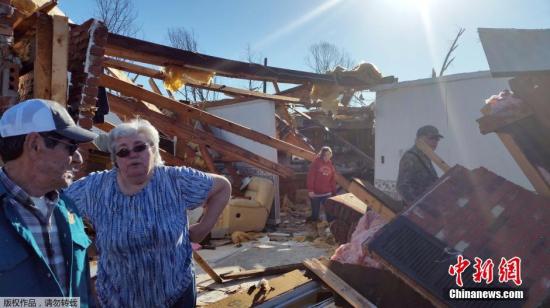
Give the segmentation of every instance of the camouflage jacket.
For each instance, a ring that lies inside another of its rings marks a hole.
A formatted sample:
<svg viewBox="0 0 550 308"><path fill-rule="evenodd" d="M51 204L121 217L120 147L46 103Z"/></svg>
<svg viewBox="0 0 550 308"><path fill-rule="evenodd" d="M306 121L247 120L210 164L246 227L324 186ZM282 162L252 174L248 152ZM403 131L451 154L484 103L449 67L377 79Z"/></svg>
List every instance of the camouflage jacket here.
<svg viewBox="0 0 550 308"><path fill-rule="evenodd" d="M415 146L414 146L405 153L400 160L397 182L397 190L400 194L405 202L410 205L432 185L438 178L437 174L430 159L419 149Z"/></svg>

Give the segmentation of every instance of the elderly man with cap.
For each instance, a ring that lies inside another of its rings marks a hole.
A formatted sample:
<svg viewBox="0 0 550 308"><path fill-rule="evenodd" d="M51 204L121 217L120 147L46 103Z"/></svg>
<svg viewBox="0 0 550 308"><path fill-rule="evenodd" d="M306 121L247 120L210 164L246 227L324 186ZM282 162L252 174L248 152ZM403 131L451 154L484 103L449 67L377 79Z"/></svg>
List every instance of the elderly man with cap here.
<svg viewBox="0 0 550 308"><path fill-rule="evenodd" d="M400 161L397 182L397 191L399 192L406 204L410 205L432 185L438 178L437 174L430 159L417 147L415 142L414 146L406 152L405 152ZM434 150L436 149L439 141L443 137L439 132L437 128L431 125L427 125L418 129L416 136L417 140L421 139L423 141Z"/></svg>
<svg viewBox="0 0 550 308"><path fill-rule="evenodd" d="M91 242L85 233L82 220L76 213L75 207L59 194L59 190L71 184L75 172L82 163L82 157L77 150L78 144L92 141L97 135L76 125L64 107L52 101L37 99L31 99L15 105L5 111L0 120L0 155L5 165L0 170L0 297L79 297L82 308L89 306L89 269L86 251Z"/></svg>

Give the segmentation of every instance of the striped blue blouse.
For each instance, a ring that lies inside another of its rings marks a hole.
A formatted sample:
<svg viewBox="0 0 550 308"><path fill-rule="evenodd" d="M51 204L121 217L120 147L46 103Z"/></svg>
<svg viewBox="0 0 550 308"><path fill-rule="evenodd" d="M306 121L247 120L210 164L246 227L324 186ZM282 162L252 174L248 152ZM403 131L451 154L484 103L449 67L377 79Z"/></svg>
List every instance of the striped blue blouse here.
<svg viewBox="0 0 550 308"><path fill-rule="evenodd" d="M120 191L116 179L116 169L92 173L72 184L64 193L73 200L83 216L89 219L97 234L96 243L99 253L98 273L96 286L100 304L105 307L163 307L172 305L190 284L193 273L191 262L192 252L189 237L186 210L194 208L202 204L212 186L212 178L205 173L186 167L171 167L162 166L154 168L154 174L147 186L135 195L127 196Z"/></svg>

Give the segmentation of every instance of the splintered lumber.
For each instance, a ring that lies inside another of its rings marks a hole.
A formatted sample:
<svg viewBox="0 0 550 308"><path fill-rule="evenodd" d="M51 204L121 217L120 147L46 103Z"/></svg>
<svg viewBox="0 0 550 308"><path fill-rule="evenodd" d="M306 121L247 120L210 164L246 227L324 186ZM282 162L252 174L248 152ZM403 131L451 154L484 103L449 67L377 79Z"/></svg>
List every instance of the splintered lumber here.
<svg viewBox="0 0 550 308"><path fill-rule="evenodd" d="M509 152L535 189L539 194L550 197L550 187L543 177L535 167L528 159L521 149L510 134L499 132L495 132L503 144ZM482 109L481 112L486 116L490 115L490 111L486 109Z"/></svg>
<svg viewBox="0 0 550 308"><path fill-rule="evenodd" d="M505 126L529 117L534 115L531 109L525 104L519 104L518 106L514 106L513 112L498 112L494 114L490 114L490 111L486 109L482 109L482 113L485 112L485 116L477 120L479 125L479 129L481 134L485 134L496 131Z"/></svg>
<svg viewBox="0 0 550 308"><path fill-rule="evenodd" d="M223 93L234 96L242 96L252 98L263 99L272 101L277 102L299 104L304 104L301 100L297 98L279 95L276 95L247 90L216 84L202 84L190 81L188 81L185 83L192 87L197 88L209 90Z"/></svg>
<svg viewBox="0 0 550 308"><path fill-rule="evenodd" d="M369 183L356 178L355 178L349 183L347 191L353 194L362 201L367 204L369 208L373 210L388 220L393 219L404 207L402 203L388 196Z"/></svg>
<svg viewBox="0 0 550 308"><path fill-rule="evenodd" d="M58 2L57 0L51 0L53 1L49 1L43 4L39 7L38 7L37 11L45 14L49 13L51 10L57 6Z"/></svg>
<svg viewBox="0 0 550 308"><path fill-rule="evenodd" d="M224 279L239 279L246 278L259 277L278 274L283 274L297 269L301 270L306 268L302 263L296 263L292 264L287 264L283 265L264 268L247 270L242 271L238 272L233 272L220 275Z"/></svg>
<svg viewBox="0 0 550 308"><path fill-rule="evenodd" d="M67 102L67 82L68 60L69 36L69 31L68 18L63 16L59 16L55 15L53 18L52 64L51 89L51 99L65 106Z"/></svg>
<svg viewBox="0 0 550 308"><path fill-rule="evenodd" d="M301 84L306 83L325 84L332 85L337 84L344 87L351 87L357 90L365 89L373 85L365 82L354 77L322 74L266 66L258 64L246 62L230 60L206 55L153 43L112 33L109 33L106 49L106 54L113 57L122 58L160 66L173 65L177 65L182 67L214 72L218 75L227 77L256 80L275 81L286 83L294 83ZM393 77L386 82L393 81Z"/></svg>
<svg viewBox="0 0 550 308"><path fill-rule="evenodd" d="M233 294L215 303L208 305L208 307L228 307L245 308L256 306L280 295L293 290L311 281L311 279L307 277L299 270L295 270L293 271L269 280L268 279L267 288L255 287L251 287L248 291L241 291L243 292Z"/></svg>
<svg viewBox="0 0 550 308"><path fill-rule="evenodd" d="M297 98L286 96L268 94L255 91L246 90L212 83L209 84L199 83L192 80L185 80L186 85L197 88L219 92L234 96L241 96L253 98L271 100L271 101L287 103L300 104L301 100ZM110 58L107 58L103 64L106 67L116 68L148 77L163 80L166 78L162 71ZM156 93L161 94L155 90L154 90Z"/></svg>
<svg viewBox="0 0 550 308"><path fill-rule="evenodd" d="M125 71L141 75L147 77L158 79L164 79L164 74L162 71L146 67L132 63L118 60L108 57L104 58L103 66Z"/></svg>
<svg viewBox="0 0 550 308"><path fill-rule="evenodd" d="M334 291L345 299L348 303L354 307L376 307L375 305L365 298L348 284L317 259L306 259L303 264L325 283L329 287Z"/></svg>
<svg viewBox="0 0 550 308"><path fill-rule="evenodd" d="M197 130L190 126L186 125L182 122L159 113L153 112L142 104L132 100L127 100L111 94L108 94L109 99L113 112L125 114L130 113L135 115L139 115L148 120L158 129L168 135L177 136L179 140L184 140L198 144L204 144L225 155L235 155L242 161L261 169L265 170L284 177L292 176L293 172L290 168L280 164L271 161L226 141L218 138L212 134L203 131Z"/></svg>
<svg viewBox="0 0 550 308"><path fill-rule="evenodd" d="M439 169L441 169L445 174L450 168L450 167L444 160L440 158L428 144L419 138L416 142L416 146L432 161L437 165Z"/></svg>
<svg viewBox="0 0 550 308"><path fill-rule="evenodd" d="M105 87L119 92L124 95L133 97L145 101L156 104L159 108L164 108L175 111L182 117L196 119L213 126L255 141L295 155L301 157L311 160L315 157L314 153L258 132L238 124L214 115L191 106L180 103L171 99L106 75L102 75L100 79L100 84Z"/></svg>
<svg viewBox="0 0 550 308"><path fill-rule="evenodd" d="M202 158L204 160L209 171L209 172L216 173L217 173L216 166L215 168L214 162L205 144L200 144L199 147Z"/></svg>
<svg viewBox="0 0 550 308"><path fill-rule="evenodd" d="M107 68L106 70L115 78L133 85L135 85L135 84L129 77L126 73L122 71L115 68ZM146 104L149 109L151 109L156 112L161 113L163 112L155 105L147 102L142 103Z"/></svg>
<svg viewBox="0 0 550 308"><path fill-rule="evenodd" d="M52 73L52 52L53 28L52 19L48 15L37 13L35 43L34 52L33 85L33 97L47 99L51 99Z"/></svg>
<svg viewBox="0 0 550 308"><path fill-rule="evenodd" d="M152 90L157 94L162 95L162 93L160 89L154 80L155 79L149 78L148 82Z"/></svg>
<svg viewBox="0 0 550 308"><path fill-rule="evenodd" d="M200 255L197 251L193 251L193 257L195 261L216 283L223 283L222 279L210 266Z"/></svg>

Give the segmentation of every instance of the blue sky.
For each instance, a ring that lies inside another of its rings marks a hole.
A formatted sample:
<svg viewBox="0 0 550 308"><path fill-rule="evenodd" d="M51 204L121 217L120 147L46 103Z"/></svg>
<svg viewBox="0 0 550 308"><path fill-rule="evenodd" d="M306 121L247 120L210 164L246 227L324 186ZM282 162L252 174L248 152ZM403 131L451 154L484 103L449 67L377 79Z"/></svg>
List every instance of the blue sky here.
<svg viewBox="0 0 550 308"><path fill-rule="evenodd" d="M454 54L456 58L446 74L487 70L488 66L477 33L478 27L540 29L550 27L550 0L252 0L152 1L136 0L135 5L138 11L138 22L141 26L140 38L167 45L167 29L171 27L185 27L195 32L200 53L238 60L245 60L245 49L248 44L256 55L268 58L269 65L300 70L310 70L304 62L309 46L320 41L328 41L346 50L355 61L366 61L375 64L385 76L394 75L401 81L430 77L432 67L439 71L446 53L459 28L464 27L466 31L459 41L459 46ZM81 23L94 15L95 0L60 0L59 6L74 22Z"/></svg>

